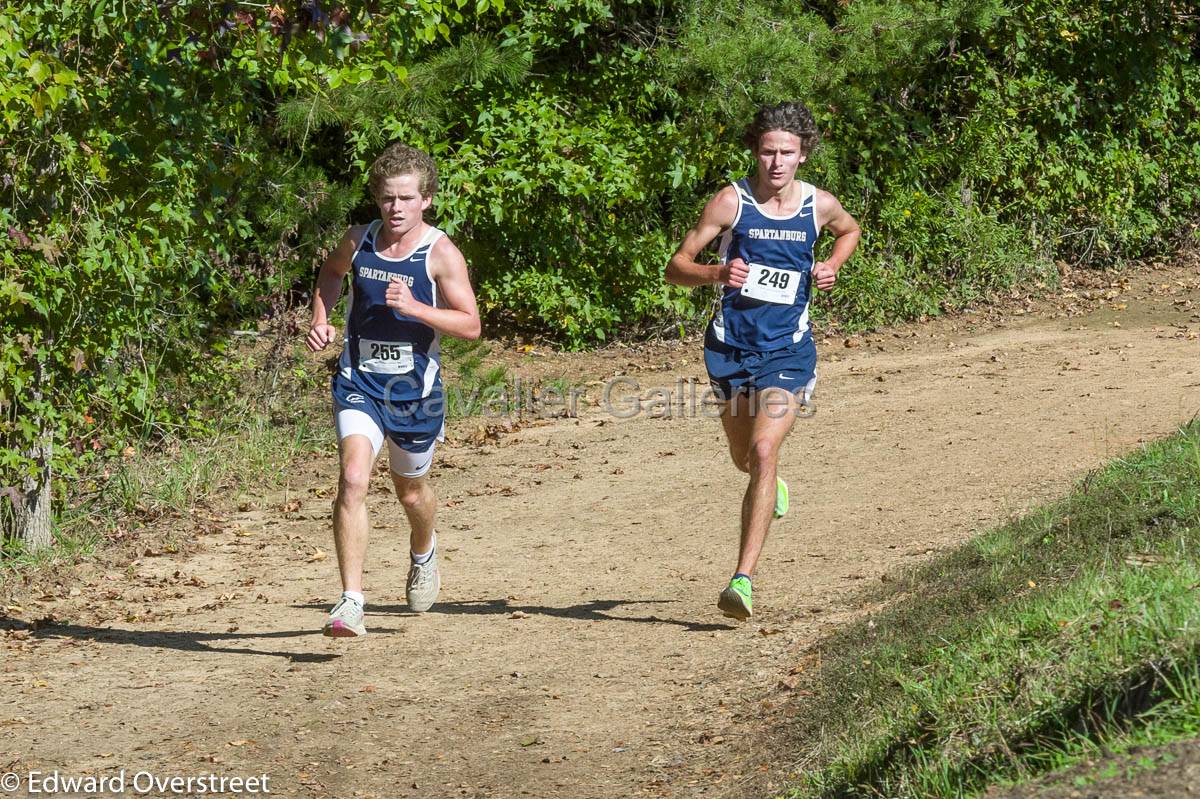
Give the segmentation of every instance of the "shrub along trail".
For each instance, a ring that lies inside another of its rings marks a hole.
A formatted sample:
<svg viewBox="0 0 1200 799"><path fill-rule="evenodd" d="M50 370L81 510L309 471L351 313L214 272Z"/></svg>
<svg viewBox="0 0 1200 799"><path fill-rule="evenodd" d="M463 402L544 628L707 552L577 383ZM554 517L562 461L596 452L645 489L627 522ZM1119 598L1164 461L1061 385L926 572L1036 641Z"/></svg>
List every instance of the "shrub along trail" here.
<svg viewBox="0 0 1200 799"><path fill-rule="evenodd" d="M80 568L77 578L13 595L0 622L0 771L53 770L75 775L147 770L157 775L270 775L272 794L290 797L512 796L571 797L730 795L781 777L787 769L764 738L781 714L808 643L861 610L856 589L1065 490L1089 468L1173 429L1200 409L1200 285L1194 268L1173 267L1093 280L1051 300L862 336L824 341L817 419L800 422L782 457L793 491L792 512L775 526L756 586L756 619L745 625L726 624L713 605L733 563L742 476L729 464L716 420L661 413L617 421L586 402L579 417L537 422L493 437L474 420L458 424L437 465L444 592L433 612L415 617L405 610L406 526L381 472L373 490L366 640L333 642L318 633L337 587L328 518L337 469L330 453L296 465L286 491L230 498L223 511L198 513L173 522L175 532L198 542L184 555L150 551L131 564L100 560ZM646 391L702 374L697 343L574 356L524 356L512 366L518 374L610 376L623 373Z"/></svg>

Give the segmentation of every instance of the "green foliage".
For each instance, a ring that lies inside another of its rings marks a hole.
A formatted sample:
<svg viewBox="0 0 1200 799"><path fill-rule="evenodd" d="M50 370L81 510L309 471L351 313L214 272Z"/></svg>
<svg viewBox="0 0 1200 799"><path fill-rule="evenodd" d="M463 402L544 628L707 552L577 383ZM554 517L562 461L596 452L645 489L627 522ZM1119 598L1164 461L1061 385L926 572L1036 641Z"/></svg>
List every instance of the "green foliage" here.
<svg viewBox="0 0 1200 799"><path fill-rule="evenodd" d="M168 4L150 12L94 0L25 3L0 10L0 138L4 142L0 242L0 438L0 486L38 472L30 450L45 433L54 444L55 470L69 475L88 458L121 450L132 439L204 432L210 417L236 396L240 360L229 355L229 328L283 308L298 262L307 267L328 238L323 224L343 225L346 198L310 166L295 167L264 142L266 67L277 60L280 31L269 10L223 17L206 2Z"/></svg>
<svg viewBox="0 0 1200 799"><path fill-rule="evenodd" d="M398 76L319 84L282 105L281 126L296 140L340 138L358 177L382 144L400 137L432 151L443 170L443 189L435 204L437 220L465 244L490 324L549 335L570 346L589 345L619 333L671 329L703 312L704 297L660 286L661 266L707 196L750 165L739 139L745 123L759 104L795 97L807 101L827 135L802 177L832 191L865 226L864 244L840 286L819 308L850 326L869 326L957 307L1013 285L1048 285L1053 258L1106 264L1161 249L1196 216L1200 135L1195 108L1200 79L1192 55L1198 40L1197 23L1175 2L1130 6L1103 3L880 0L864 3L800 5L772 0L608 3L563 1L461 17L436 46L397 52Z"/></svg>
<svg viewBox="0 0 1200 799"><path fill-rule="evenodd" d="M661 107L652 51L637 46L635 37L658 7L651 3L558 2L494 16L476 16L470 33L452 32L452 43L405 65L407 80L334 87L292 100L281 109L282 129L294 138L312 135L311 119L343 128L356 185L382 144L399 138L433 152L442 174L434 209L437 223L459 239L476 274L482 308L491 320L528 332L550 333L572 347L593 344L617 330L660 325L691 309L685 292L664 288L659 277L675 241L664 225L662 209L673 204L672 194L693 180L691 144Z"/></svg>

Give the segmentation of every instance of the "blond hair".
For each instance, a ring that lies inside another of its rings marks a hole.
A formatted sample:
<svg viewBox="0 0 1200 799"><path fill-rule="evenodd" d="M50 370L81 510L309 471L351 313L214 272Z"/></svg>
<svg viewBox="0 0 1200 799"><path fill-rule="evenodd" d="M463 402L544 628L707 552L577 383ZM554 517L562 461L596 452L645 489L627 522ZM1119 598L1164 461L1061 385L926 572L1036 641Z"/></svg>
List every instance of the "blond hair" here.
<svg viewBox="0 0 1200 799"><path fill-rule="evenodd" d="M373 196L378 196L384 182L390 178L401 175L412 174L418 178L418 187L422 197L432 197L437 190L437 167L432 158L423 151L403 143L398 142L387 146L372 164L369 173L369 188Z"/></svg>

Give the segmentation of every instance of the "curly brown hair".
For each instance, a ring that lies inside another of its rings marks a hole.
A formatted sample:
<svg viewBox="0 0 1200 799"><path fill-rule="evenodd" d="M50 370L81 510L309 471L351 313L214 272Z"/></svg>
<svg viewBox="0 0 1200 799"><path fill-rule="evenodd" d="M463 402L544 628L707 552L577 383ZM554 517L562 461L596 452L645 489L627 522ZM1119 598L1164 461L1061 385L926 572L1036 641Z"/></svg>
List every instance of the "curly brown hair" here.
<svg viewBox="0 0 1200 799"><path fill-rule="evenodd" d="M369 187L372 195L377 197L385 181L392 177L409 174L418 176L420 194L425 197L432 197L436 191L438 178L436 164L428 154L421 150L397 141L385 148L372 164L369 173Z"/></svg>
<svg viewBox="0 0 1200 799"><path fill-rule="evenodd" d="M800 139L802 154L807 155L817 146L820 137L811 111L803 104L796 102L786 102L760 108L753 120L747 127L743 139L744 143L752 150L756 148L762 135L770 131L779 130L794 134Z"/></svg>

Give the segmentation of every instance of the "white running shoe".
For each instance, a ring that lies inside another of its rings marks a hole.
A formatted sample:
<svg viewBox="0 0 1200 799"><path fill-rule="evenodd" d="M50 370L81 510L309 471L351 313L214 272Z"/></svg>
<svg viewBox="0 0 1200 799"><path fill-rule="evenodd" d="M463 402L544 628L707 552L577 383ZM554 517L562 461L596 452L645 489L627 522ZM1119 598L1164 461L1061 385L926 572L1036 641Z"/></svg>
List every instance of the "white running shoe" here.
<svg viewBox="0 0 1200 799"><path fill-rule="evenodd" d="M430 609L436 600L440 589L440 575L438 567L436 544L429 559L423 564L412 563L409 571L406 589L406 597L409 608L414 612L422 613Z"/></svg>
<svg viewBox="0 0 1200 799"><path fill-rule="evenodd" d="M322 631L324 635L330 637L356 637L366 635L367 631L363 623L364 615L362 606L352 598L342 596L332 609Z"/></svg>

